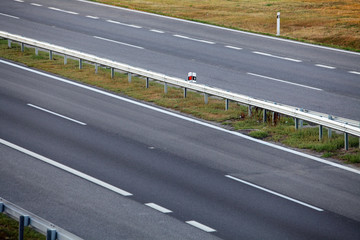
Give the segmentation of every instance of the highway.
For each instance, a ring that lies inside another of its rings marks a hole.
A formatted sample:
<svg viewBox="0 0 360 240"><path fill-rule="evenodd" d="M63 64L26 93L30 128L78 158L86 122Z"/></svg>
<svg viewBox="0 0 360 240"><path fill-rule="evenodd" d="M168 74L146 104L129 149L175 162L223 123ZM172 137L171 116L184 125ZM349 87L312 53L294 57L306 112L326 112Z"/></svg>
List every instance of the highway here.
<svg viewBox="0 0 360 240"><path fill-rule="evenodd" d="M165 17L97 4L89 1L66 0L62 1L22 0L2 0L0 4L0 26L1 30L70 48L143 68L168 75L185 78L190 71L197 73L199 83L222 88L231 91L259 98L356 120L360 120L360 54L341 50L312 45L232 30Z"/></svg>
<svg viewBox="0 0 360 240"><path fill-rule="evenodd" d="M360 171L355 169L320 160L314 157L251 139L244 136L192 118L105 92L0 60L0 117L1 154L0 187L2 197L23 207L71 232L87 239L99 239L99 233L107 239L166 239L358 239L360 235L360 207L358 203L360 195L359 181ZM73 176L75 170L109 184L119 190L113 190L95 185L87 179ZM48 159L47 165L35 155L23 155L21 147ZM53 166L50 160L65 165L66 169ZM19 146L10 148L9 143Z"/></svg>

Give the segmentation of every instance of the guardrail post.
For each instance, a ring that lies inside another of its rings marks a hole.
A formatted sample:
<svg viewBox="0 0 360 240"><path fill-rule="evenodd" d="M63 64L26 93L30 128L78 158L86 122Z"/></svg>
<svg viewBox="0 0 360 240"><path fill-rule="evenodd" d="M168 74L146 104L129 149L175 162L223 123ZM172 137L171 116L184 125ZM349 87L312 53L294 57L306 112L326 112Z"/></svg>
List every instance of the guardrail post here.
<svg viewBox="0 0 360 240"><path fill-rule="evenodd" d="M263 109L263 123L266 123L267 121L267 110L265 109Z"/></svg>
<svg viewBox="0 0 360 240"><path fill-rule="evenodd" d="M332 129L328 128L328 138L330 139L332 136ZM332 120L332 116L330 115L329 114L328 119Z"/></svg>
<svg viewBox="0 0 360 240"><path fill-rule="evenodd" d="M114 69L115 68L111 67L111 78L114 78Z"/></svg>
<svg viewBox="0 0 360 240"><path fill-rule="evenodd" d="M297 118L295 118L295 129L298 130L299 128L299 119Z"/></svg>
<svg viewBox="0 0 360 240"><path fill-rule="evenodd" d="M168 92L167 83L165 81L164 86L164 93L167 94Z"/></svg>
<svg viewBox="0 0 360 240"><path fill-rule="evenodd" d="M83 61L82 59L79 59L79 69L82 69Z"/></svg>
<svg viewBox="0 0 360 240"><path fill-rule="evenodd" d="M252 115L252 106L250 105L248 105L248 116L251 117Z"/></svg>
<svg viewBox="0 0 360 240"><path fill-rule="evenodd" d="M146 77L146 88L149 88L149 77Z"/></svg>
<svg viewBox="0 0 360 240"><path fill-rule="evenodd" d="M56 234L57 236L56 231L56 230L51 229L47 229L46 240L56 240Z"/></svg>
<svg viewBox="0 0 360 240"><path fill-rule="evenodd" d="M188 97L187 96L187 88L184 88L184 98Z"/></svg>
<svg viewBox="0 0 360 240"><path fill-rule="evenodd" d="M13 47L11 46L12 40L8 40L8 48L9 48Z"/></svg>
<svg viewBox="0 0 360 240"><path fill-rule="evenodd" d="M349 150L349 134L345 132L344 135L344 148L346 151Z"/></svg>
<svg viewBox="0 0 360 240"><path fill-rule="evenodd" d="M38 56L38 49L39 48L35 47L35 55Z"/></svg>
<svg viewBox="0 0 360 240"><path fill-rule="evenodd" d="M23 240L24 230L24 216L20 216L19 221L19 238L17 239L22 240Z"/></svg>
<svg viewBox="0 0 360 240"><path fill-rule="evenodd" d="M319 141L321 141L323 137L323 126L321 125L319 125Z"/></svg>
<svg viewBox="0 0 360 240"><path fill-rule="evenodd" d="M271 116L272 120L272 125L275 125L276 121L275 120L275 112L272 112L272 116L271 114L272 118Z"/></svg>
<svg viewBox="0 0 360 240"><path fill-rule="evenodd" d="M49 59L52 60L53 60L53 51L51 49L49 52Z"/></svg>
<svg viewBox="0 0 360 240"><path fill-rule="evenodd" d="M229 108L229 99L225 99L225 110L227 111Z"/></svg>
<svg viewBox="0 0 360 240"><path fill-rule="evenodd" d="M24 52L24 47L25 49L24 44L24 43L21 43L21 52Z"/></svg>
<svg viewBox="0 0 360 240"><path fill-rule="evenodd" d="M128 82L131 83L132 77L132 73L129 72L128 75Z"/></svg>
<svg viewBox="0 0 360 240"><path fill-rule="evenodd" d="M206 93L204 93L204 100L205 104L208 104L208 94Z"/></svg>
<svg viewBox="0 0 360 240"><path fill-rule="evenodd" d="M99 64L95 63L95 74L99 73L98 72L98 65Z"/></svg>
<svg viewBox="0 0 360 240"><path fill-rule="evenodd" d="M64 55L64 65L68 64L67 63L67 55Z"/></svg>
<svg viewBox="0 0 360 240"><path fill-rule="evenodd" d="M0 202L0 213L4 212L5 208L5 206L3 202Z"/></svg>
<svg viewBox="0 0 360 240"><path fill-rule="evenodd" d="M21 215L19 218L19 240L23 240L24 238L23 239L24 233L24 227L29 225L29 220L30 222L29 216L25 216Z"/></svg>

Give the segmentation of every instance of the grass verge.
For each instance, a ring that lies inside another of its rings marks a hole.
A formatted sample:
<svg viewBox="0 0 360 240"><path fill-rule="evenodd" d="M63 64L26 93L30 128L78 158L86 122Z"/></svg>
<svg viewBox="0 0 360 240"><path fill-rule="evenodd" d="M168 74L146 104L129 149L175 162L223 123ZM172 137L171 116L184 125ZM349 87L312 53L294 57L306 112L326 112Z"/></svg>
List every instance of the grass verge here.
<svg viewBox="0 0 360 240"><path fill-rule="evenodd" d="M274 35L276 34L276 13L281 11L281 36L287 38L314 43L356 51L360 51L360 2L357 0L345 0L341 1L333 0L237 0L184 0L180 1L172 0L94 0L92 1L128 8L134 9L201 22L236 29Z"/></svg>
<svg viewBox="0 0 360 240"><path fill-rule="evenodd" d="M115 73L115 77L110 79L110 69L100 68L97 75L95 74L94 65L84 63L83 69L79 70L78 64L77 60L68 59L68 64L64 65L62 56L55 55L53 60L49 60L48 53L39 51L38 57L34 53L34 49L25 48L25 52L21 52L19 44L13 44L11 49L8 48L6 40L0 40L0 57L26 64L27 66L32 67L56 74L77 81L104 89L115 93L155 104L159 106L171 109L203 119L208 121L212 121L234 130L242 132L256 138L279 143L295 148L311 150L318 155L334 158L344 162L356 164L360 162L359 138L350 136L349 142L350 151L343 151L344 143L343 135L333 132L331 139L328 139L325 131L322 141L318 140L319 131L317 127L312 127L308 125L302 129L298 130L294 130L294 122L292 118L282 116L276 118L276 124L271 121L269 113L267 123L262 123L262 110L254 110L251 117L247 116L248 108L233 102L230 103L228 112L224 110L225 106L224 100L213 98L209 98L209 103L204 105L204 97L200 93L188 92L187 98L184 98L182 89L172 87L168 87L168 93L164 94L164 87L162 84L152 81L149 88L145 88L145 80L138 77L133 77L131 83L128 82L127 74Z"/></svg>
<svg viewBox="0 0 360 240"><path fill-rule="evenodd" d="M5 215L0 213L0 239L5 240L18 240L19 238L18 230L19 230L19 222ZM25 227L24 230L24 239L29 240L45 240L46 238L45 236L37 232L31 228L29 227Z"/></svg>

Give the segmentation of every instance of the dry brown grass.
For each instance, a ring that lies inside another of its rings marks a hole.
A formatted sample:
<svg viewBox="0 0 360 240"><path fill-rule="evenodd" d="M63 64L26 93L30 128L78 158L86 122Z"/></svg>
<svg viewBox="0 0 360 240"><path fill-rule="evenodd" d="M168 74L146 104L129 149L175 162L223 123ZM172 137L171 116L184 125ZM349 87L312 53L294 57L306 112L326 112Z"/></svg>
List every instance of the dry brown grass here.
<svg viewBox="0 0 360 240"><path fill-rule="evenodd" d="M287 37L304 40L316 43L338 46L351 49L360 50L360 0L251 0L142 0L95 0L98 2L147 11L188 19L192 19L229 27L257 32L272 34L276 34L276 12L281 11L281 35Z"/></svg>

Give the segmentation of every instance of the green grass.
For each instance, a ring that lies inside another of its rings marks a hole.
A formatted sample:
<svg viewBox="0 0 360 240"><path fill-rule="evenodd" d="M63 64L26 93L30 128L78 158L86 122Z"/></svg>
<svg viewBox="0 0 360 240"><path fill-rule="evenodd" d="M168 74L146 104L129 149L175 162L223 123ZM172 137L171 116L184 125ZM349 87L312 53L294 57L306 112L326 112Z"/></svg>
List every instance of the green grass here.
<svg viewBox="0 0 360 240"><path fill-rule="evenodd" d="M344 142L343 134L337 134L333 131L333 138L327 139L327 130L324 130L322 142L318 140L318 127L312 127L304 123L304 128L299 130L295 130L294 125L294 120L289 117L281 116L276 117L276 122L272 123L271 114L267 113L267 121L263 123L263 110L254 108L251 117L248 116L248 107L230 101L229 111L225 111L225 101L215 98L209 98L208 104L204 104L204 95L193 92L188 92L187 98L183 98L183 90L179 88L168 86L168 93L164 94L164 87L161 83L150 81L150 86L147 90L145 86L145 79L134 76L129 84L127 74L117 73L116 71L114 79L110 79L110 69L99 68L98 74L95 74L94 66L89 64L84 64L83 69L79 70L77 60L68 59L68 65L63 64L63 57L55 55L53 60L48 60L48 53L39 51L39 56L34 56L34 49L25 48L25 52L21 52L19 45L13 43L13 48L8 49L6 40L0 40L0 56L15 61L77 81L113 92L116 94L128 96L132 98L152 103L162 107L173 109L182 113L191 115L198 118L219 123L236 131L243 132L255 138L263 139L267 141L277 142L295 148L311 150L318 153L322 153L322 157L329 157L338 159L348 163L360 163L359 142L359 138L350 136L349 141L350 151L343 152Z"/></svg>
<svg viewBox="0 0 360 240"><path fill-rule="evenodd" d="M3 240L18 240L19 238L18 232L19 226L19 222L9 217L4 214L0 213L0 239ZM45 236L37 232L31 228L29 227L25 227L24 230L24 239L27 240L45 240L46 238Z"/></svg>

